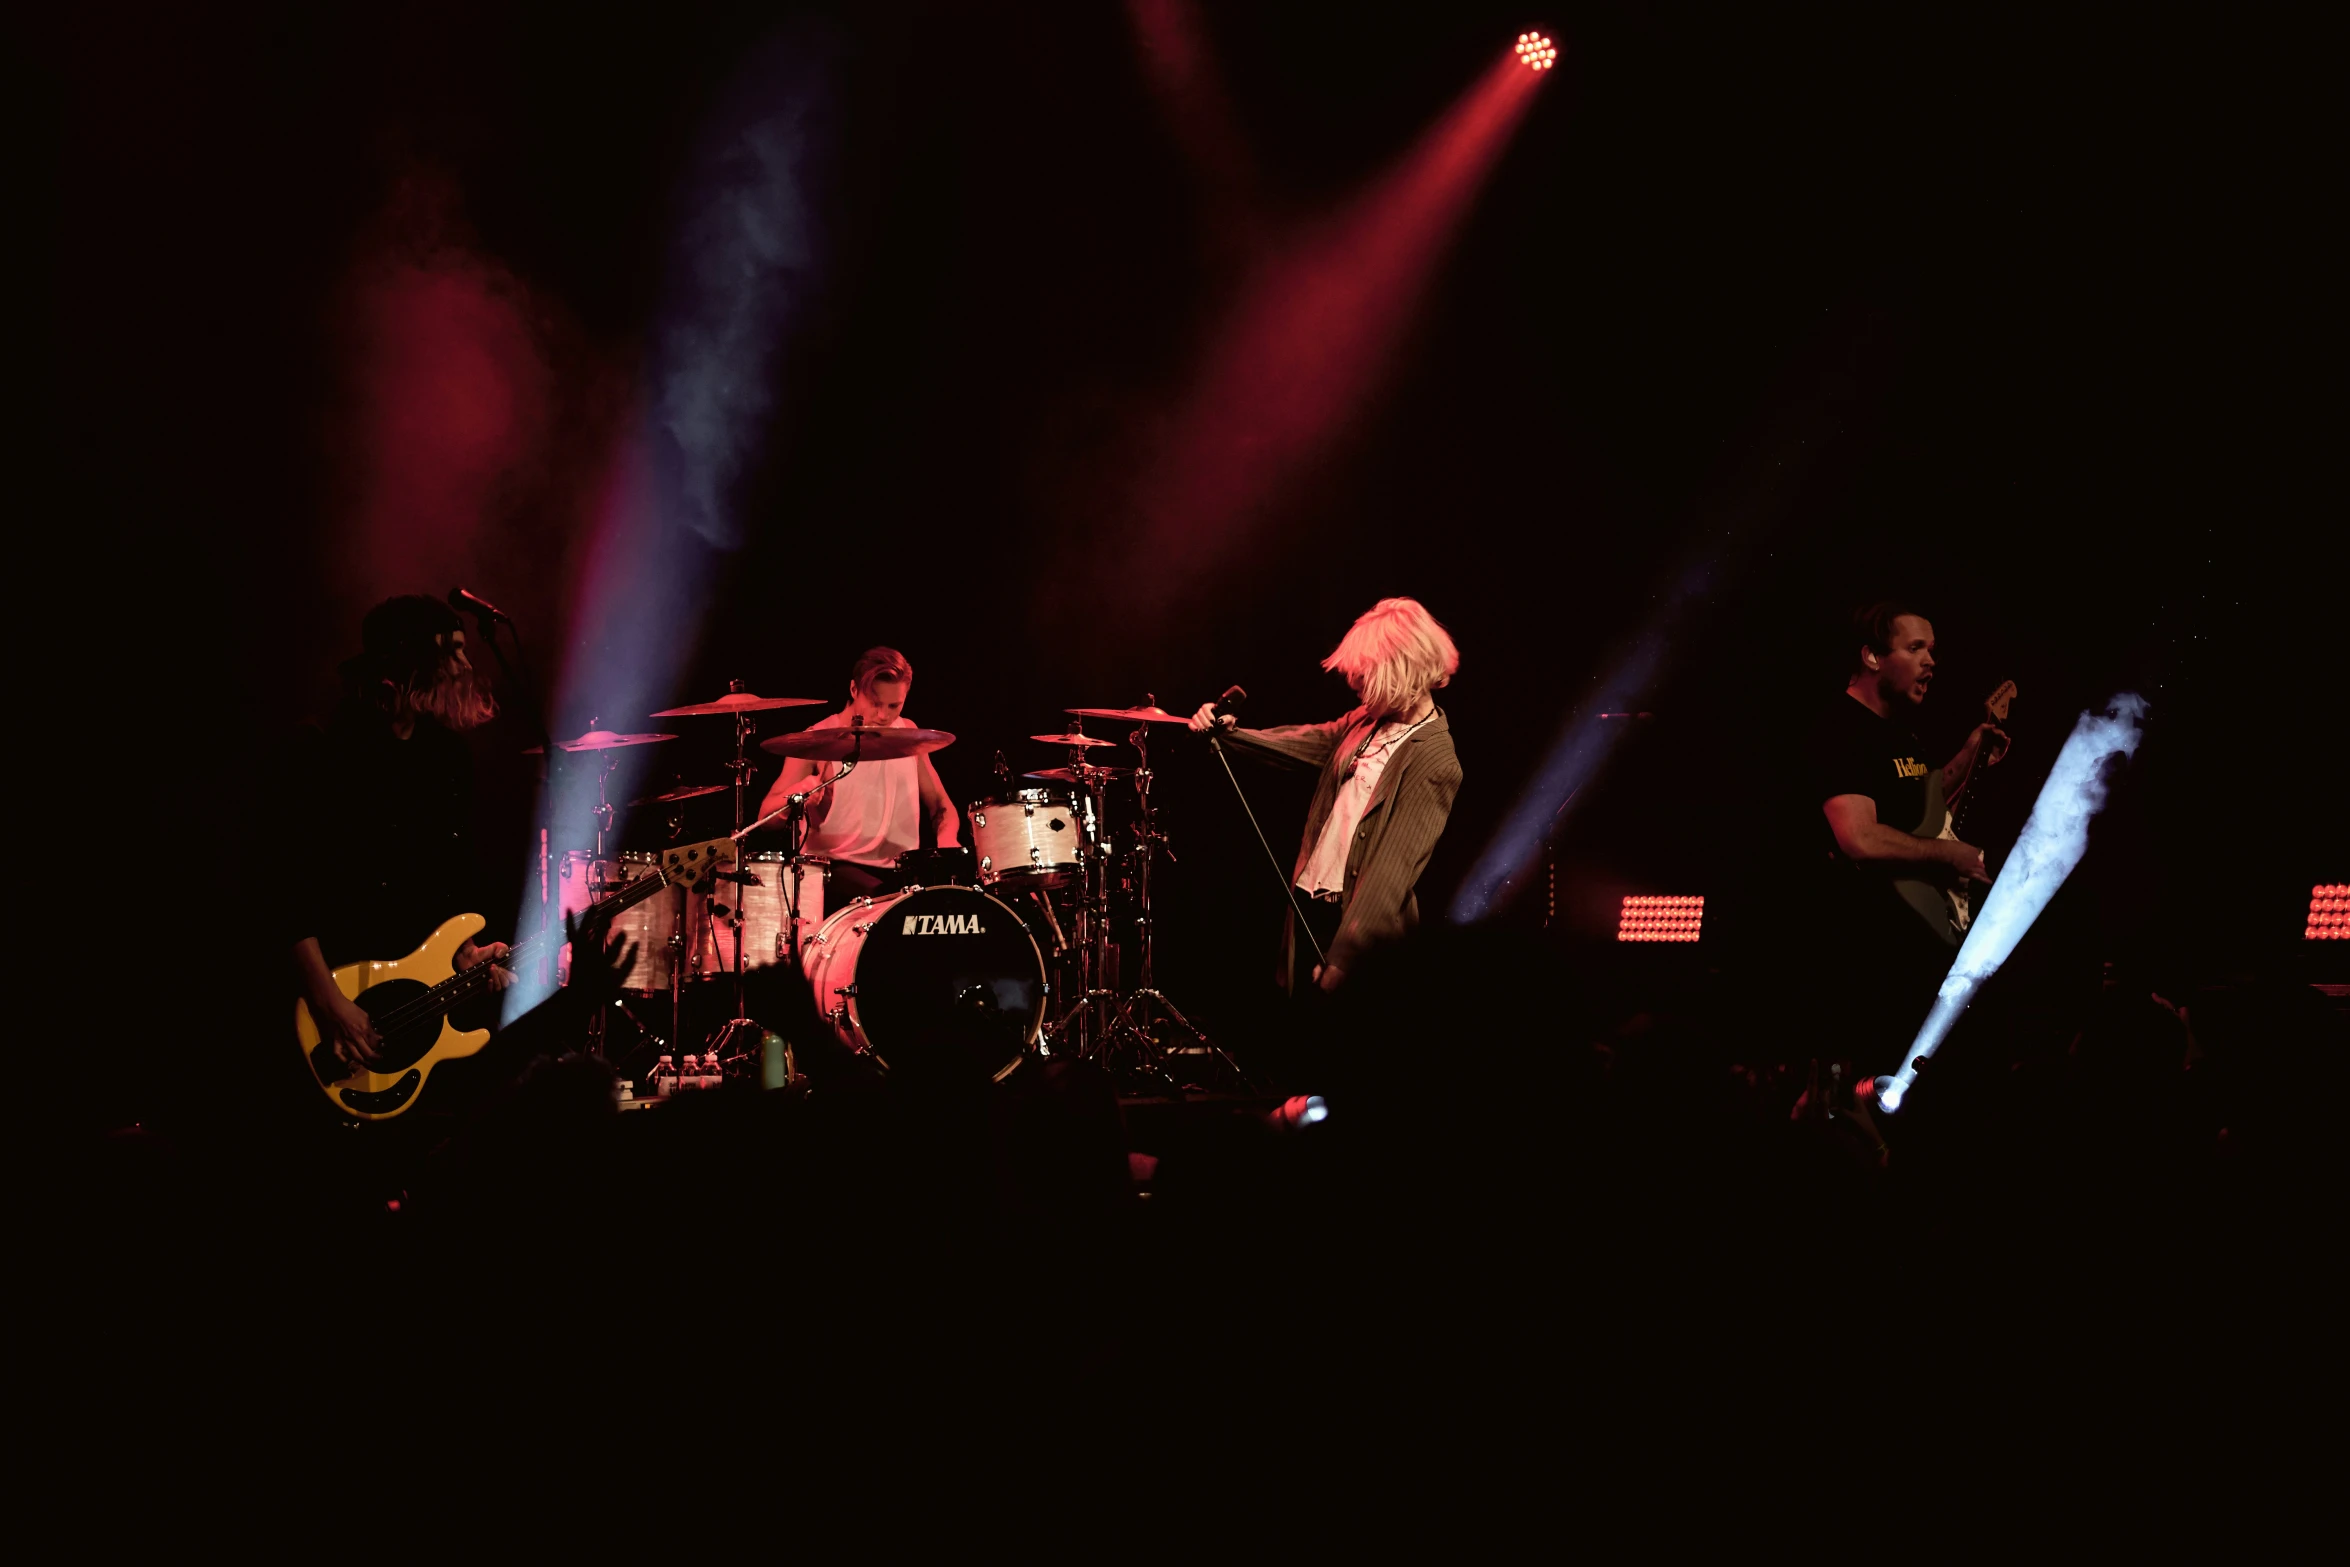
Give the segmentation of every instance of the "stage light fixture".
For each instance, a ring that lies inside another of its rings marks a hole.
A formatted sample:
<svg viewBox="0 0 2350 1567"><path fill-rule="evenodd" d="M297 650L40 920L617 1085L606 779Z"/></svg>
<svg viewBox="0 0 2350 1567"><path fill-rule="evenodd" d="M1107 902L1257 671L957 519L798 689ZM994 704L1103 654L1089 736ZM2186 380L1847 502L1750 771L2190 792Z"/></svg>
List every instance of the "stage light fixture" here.
<svg viewBox="0 0 2350 1567"><path fill-rule="evenodd" d="M1531 69L1539 72L1550 69L1555 61L1557 51L1551 39L1540 32L1527 32L1519 35L1515 48L1516 55Z"/></svg>
<svg viewBox="0 0 2350 1567"><path fill-rule="evenodd" d="M1622 898L1617 937L1618 942L1698 942L1701 938L1704 898L1700 895L1633 895Z"/></svg>
<svg viewBox="0 0 2350 1567"><path fill-rule="evenodd" d="M2350 940L2350 884L2320 884L2313 887L2304 935L2306 940Z"/></svg>

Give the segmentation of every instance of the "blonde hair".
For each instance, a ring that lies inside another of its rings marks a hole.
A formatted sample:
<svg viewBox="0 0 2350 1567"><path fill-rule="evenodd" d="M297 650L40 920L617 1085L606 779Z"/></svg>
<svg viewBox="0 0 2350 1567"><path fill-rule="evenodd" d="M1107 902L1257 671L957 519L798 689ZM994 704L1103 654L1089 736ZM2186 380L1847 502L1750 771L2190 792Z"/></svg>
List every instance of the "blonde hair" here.
<svg viewBox="0 0 2350 1567"><path fill-rule="evenodd" d="M1322 661L1324 668L1341 674L1374 715L1407 712L1421 693L1446 684L1460 666L1457 647L1442 625L1415 599L1396 597L1381 600L1357 619L1330 655Z"/></svg>

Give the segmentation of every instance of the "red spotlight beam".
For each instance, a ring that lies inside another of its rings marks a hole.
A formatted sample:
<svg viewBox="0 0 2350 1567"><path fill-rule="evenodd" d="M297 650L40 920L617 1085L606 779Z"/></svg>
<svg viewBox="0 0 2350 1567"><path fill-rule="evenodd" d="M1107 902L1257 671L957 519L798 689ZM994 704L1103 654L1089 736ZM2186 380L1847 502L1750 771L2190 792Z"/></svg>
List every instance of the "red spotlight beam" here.
<svg viewBox="0 0 2350 1567"><path fill-rule="evenodd" d="M1501 55L1380 181L1330 221L1310 228L1261 266L1213 341L1163 439L1141 469L1134 508L1142 522L1135 544L1164 603L1209 571L1301 471L1323 456L1378 389L1457 227L1543 81L1512 52Z"/></svg>
<svg viewBox="0 0 2350 1567"><path fill-rule="evenodd" d="M1195 0L1125 0L1145 76L1203 189L1210 220L1234 232L1226 237L1234 240L1252 230L1257 220L1254 165L1206 36L1206 27Z"/></svg>

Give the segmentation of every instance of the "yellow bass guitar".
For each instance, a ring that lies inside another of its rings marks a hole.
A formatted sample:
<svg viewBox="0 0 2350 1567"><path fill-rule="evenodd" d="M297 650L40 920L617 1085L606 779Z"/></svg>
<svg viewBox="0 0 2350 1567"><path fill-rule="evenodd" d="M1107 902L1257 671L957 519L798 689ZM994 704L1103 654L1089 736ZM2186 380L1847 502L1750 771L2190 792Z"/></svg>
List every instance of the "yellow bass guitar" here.
<svg viewBox="0 0 2350 1567"><path fill-rule="evenodd" d="M461 973L454 972L454 955L487 921L469 912L445 921L416 950L397 960L350 963L331 971L337 989L369 1015L383 1041L374 1067L347 1073L333 1052L320 1050L323 1035L305 1000L296 1000L294 1031L314 1080L340 1112L368 1121L388 1120L413 1108L437 1064L477 1053L490 1041L491 1030L460 1031L448 1021L448 1011L493 989L492 963L482 963ZM601 944L614 915L667 888L691 889L716 870L736 864L737 844L720 838L667 850L655 870L604 896L587 909L577 925L582 939ZM534 959L542 938L518 945L505 961L515 967Z"/></svg>

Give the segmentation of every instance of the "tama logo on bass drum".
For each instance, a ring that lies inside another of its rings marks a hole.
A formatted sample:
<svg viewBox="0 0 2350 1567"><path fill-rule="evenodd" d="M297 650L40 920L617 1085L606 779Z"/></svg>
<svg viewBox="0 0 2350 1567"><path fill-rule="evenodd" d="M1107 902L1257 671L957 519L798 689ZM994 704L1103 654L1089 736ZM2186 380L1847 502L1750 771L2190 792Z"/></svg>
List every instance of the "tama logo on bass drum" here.
<svg viewBox="0 0 2350 1567"><path fill-rule="evenodd" d="M979 915L944 915L920 914L904 916L902 934L909 936L931 935L985 934Z"/></svg>

